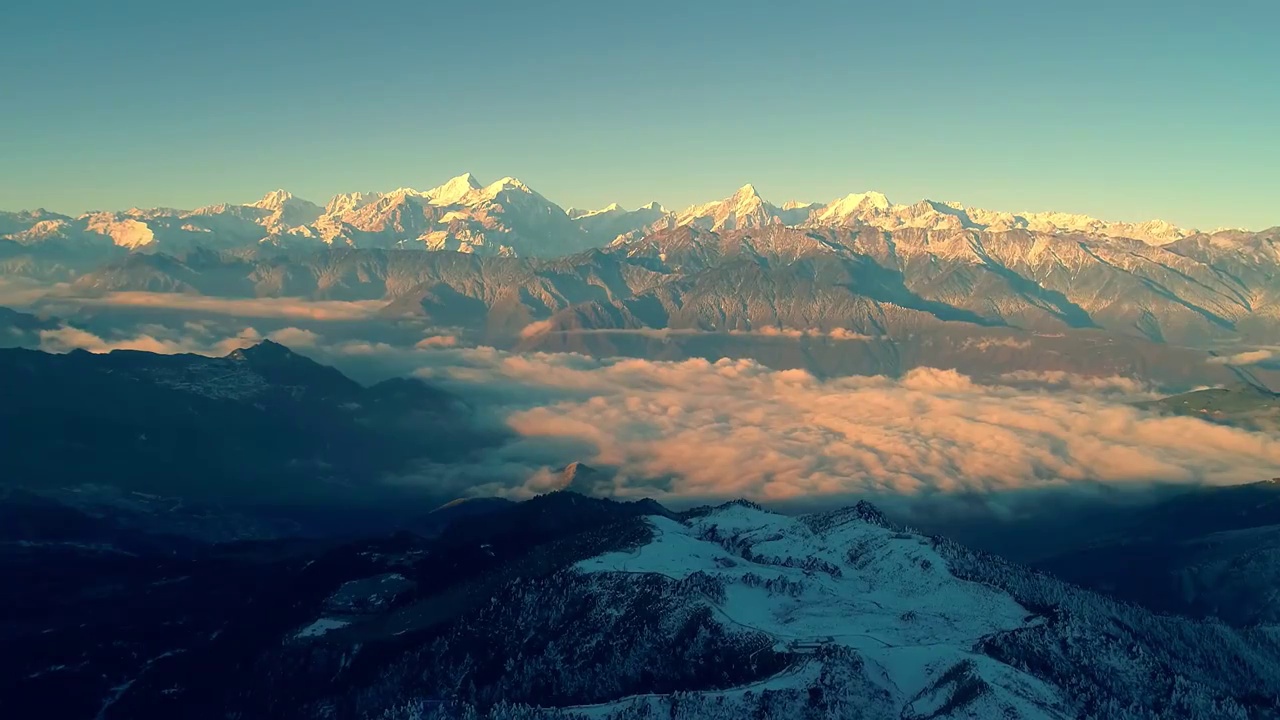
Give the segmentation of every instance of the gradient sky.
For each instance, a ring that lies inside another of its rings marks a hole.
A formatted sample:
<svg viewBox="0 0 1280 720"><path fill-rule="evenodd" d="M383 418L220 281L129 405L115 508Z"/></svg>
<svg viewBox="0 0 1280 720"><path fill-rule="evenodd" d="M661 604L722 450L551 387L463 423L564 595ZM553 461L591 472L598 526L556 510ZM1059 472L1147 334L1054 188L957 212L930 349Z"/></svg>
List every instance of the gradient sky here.
<svg viewBox="0 0 1280 720"><path fill-rule="evenodd" d="M520 0L335 2L9 0L0 29L0 209L44 207L64 212L157 205L180 207L253 199L278 186L320 203L336 192L432 186L466 170L487 181L514 174L563 206L596 207L615 201L630 207L655 199L673 208L725 196L750 181L770 200L824 200L873 188L902 203L926 197L1003 210L1065 210L1125 221L1161 217L1182 225L1265 227L1280 224L1280 58L1274 50L1280 3L1268 0L1203 3L1076 0L1072 2L906 0L794 2Z"/></svg>

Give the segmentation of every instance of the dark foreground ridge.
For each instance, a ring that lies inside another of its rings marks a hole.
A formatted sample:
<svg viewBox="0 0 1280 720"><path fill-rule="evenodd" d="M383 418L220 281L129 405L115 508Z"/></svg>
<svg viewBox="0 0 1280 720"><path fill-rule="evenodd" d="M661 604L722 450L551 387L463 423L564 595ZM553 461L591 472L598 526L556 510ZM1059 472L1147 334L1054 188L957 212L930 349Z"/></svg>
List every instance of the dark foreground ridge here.
<svg viewBox="0 0 1280 720"><path fill-rule="evenodd" d="M122 490L217 502L258 503L359 502L385 474L408 470L415 461L447 462L498 439L472 430L468 407L450 395L416 380L392 380L366 387L277 343L265 341L221 358L187 354L165 355L134 351L49 353L22 349L0 349L0 376L5 378L6 395L0 407L0 452L6 460L6 484L44 491L87 483L110 484Z"/></svg>
<svg viewBox="0 0 1280 720"><path fill-rule="evenodd" d="M0 657L0 704L61 718L316 718L570 718L578 706L610 702L599 717L776 718L962 718L1011 707L1009 717L1082 718L1270 718L1280 699L1280 647L1268 629L1242 630L1158 615L1090 593L1004 561L893 527L868 503L795 521L742 501L677 514L650 500L624 504L561 491L518 503L479 501L451 504L431 537L405 532L357 541L289 539L207 544L118 531L83 513L26 495L9 495L24 522L0 526L0 571L26 580L0 589L0 642L14 651ZM772 610L804 602L811 614L846 582L864 582L870 610L898 630L862 631L855 615L832 615L813 639L779 636ZM930 630L914 646L894 647L934 623L945 634L1008 606L1014 626L939 654L935 679L903 694L910 677L882 663L888 658L927 663ZM646 556L668 568L660 572L592 571L593 563L635 563ZM669 562L654 554L678 531L689 537ZM758 598L759 619L743 620L747 596ZM719 557L707 570L681 570L698 558Z"/></svg>

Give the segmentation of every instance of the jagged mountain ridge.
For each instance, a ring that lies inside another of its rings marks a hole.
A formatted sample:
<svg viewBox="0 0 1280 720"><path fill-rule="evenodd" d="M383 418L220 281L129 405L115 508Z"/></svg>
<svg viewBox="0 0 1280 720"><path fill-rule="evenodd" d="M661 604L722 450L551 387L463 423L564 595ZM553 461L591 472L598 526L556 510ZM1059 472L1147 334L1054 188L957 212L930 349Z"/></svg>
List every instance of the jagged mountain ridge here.
<svg viewBox="0 0 1280 720"><path fill-rule="evenodd" d="M606 242L612 235L598 240L559 207L515 178L507 177L485 186L468 173L425 192L406 187L384 193L353 193L335 196L322 207L279 189L268 193L262 199L245 205L219 204L187 211L161 208L86 213L74 218L40 210L0 215L0 238L23 245L112 246L133 250L179 252L195 248L232 249L266 245L285 247L343 246L450 250L495 255L553 256L574 252Z"/></svg>
<svg viewBox="0 0 1280 720"><path fill-rule="evenodd" d="M867 504L816 515L787 518L742 501L675 514L652 502L617 503L560 492L494 510L475 523L461 518L430 540L407 535L342 544L255 544L191 550L175 556L112 556L101 548L73 548L48 542L1 548L0 561L29 573L30 583L8 585L3 594L10 645L27 649L0 662L6 692L62 716L153 718L238 716L562 720L580 718L906 718L1265 718L1280 699L1280 652L1274 632L1161 616L1107 599L946 541L904 531ZM22 598L31 589L55 590L56 606L36 608ZM124 579L138 592L126 602L100 592Z"/></svg>
<svg viewBox="0 0 1280 720"><path fill-rule="evenodd" d="M757 228L775 224L800 227L824 227L860 224L882 229L1024 231L1046 234L1073 233L1091 236L1136 239L1152 245L1164 245L1198 234L1158 220L1137 223L1105 221L1083 215L1059 212L1009 213L928 200L909 205L893 204L879 192L854 193L825 204L791 201L778 206L764 200L750 183L729 197L672 212L655 203L629 211L615 204L597 211L565 210L511 176L485 186L468 172L426 192L404 187L390 192L346 193L331 198L323 207L276 189L259 200L245 205L219 204L188 211L163 208L89 212L74 218L42 210L0 213L0 238L27 245L51 242L74 245L105 245L137 250L181 251L196 246L231 248L263 243L288 246L347 245L357 247L401 247L551 257L603 245L613 240L685 225L718 231Z"/></svg>
<svg viewBox="0 0 1280 720"><path fill-rule="evenodd" d="M806 229L779 226L719 232L684 226L581 254L550 260L499 260L466 254L410 255L351 250L317 254L261 251L251 254L132 255L81 277L73 287L77 292L142 291L192 292L221 297L285 296L400 301L422 287L447 285L451 292L492 305L500 292L485 276L498 272L507 293L524 293L530 320L542 320L589 299L641 318L644 314L622 300L666 288L704 287L753 264L761 274L811 279L818 294L842 293L929 312L940 317L1051 333L1070 328L1099 328L1160 341L1188 342L1229 336L1253 326L1271 327L1280 315L1280 295L1266 268L1276 238L1258 237L1250 242L1266 255L1248 266L1235 249L1182 255L1180 243L1158 248L1138 242L1015 233L903 230L893 234L864 226ZM816 297L784 297L781 288L750 286L741 289L773 293L766 305L724 301L741 309L717 311L721 328L745 330L765 326L798 330L823 329L803 313L789 313L779 305L783 300L802 306ZM687 323L641 322L642 328L691 327L712 322L709 316ZM856 318L809 308L808 316L855 324ZM845 324L845 329L867 332L872 329ZM584 292L571 292L568 284L579 284Z"/></svg>
<svg viewBox="0 0 1280 720"><path fill-rule="evenodd" d="M517 337L526 348L636 354L656 330L724 337L825 338L854 353L875 352L881 359L858 370L885 371L912 355L909 349L883 353L874 349L927 333L944 333L957 339L926 353L964 354L961 343L998 352L1040 348L1070 359L1073 347L1120 341L1127 353L1090 354L1100 362L1128 358L1130 352L1151 361L1157 346L1174 355L1189 352L1171 345L1202 346L1216 340L1263 340L1276 334L1280 310L1274 279L1267 269L1277 238L1261 234L1246 241L1255 254L1204 244L1197 237L1158 248L1136 241L1016 232L898 230L891 232L865 226L802 228L774 226L726 231L677 227L575 255L552 259L486 257L474 254L343 249L316 253L263 249L250 253L133 254L80 277L71 287L73 294L92 295L123 291L185 292L221 297L289 297L387 301L385 315L481 332L489 343ZM1179 359L1215 382L1232 379L1202 356ZM668 335L683 344L695 340Z"/></svg>
<svg viewBox="0 0 1280 720"><path fill-rule="evenodd" d="M1269 275L1276 237L1260 233L1245 244L1256 253L1244 256L1240 246L1208 246L1198 236L1158 248L1139 241L1017 231L1002 233L965 229L936 231L909 228L891 232L863 225L836 228L791 228L774 226L752 231L707 232L684 226L613 245L631 258L647 258L689 275L722 265L726 259L748 257L762 266L780 262L789 266L801 261L828 264L833 260L864 269L856 289L864 290L866 280L896 282L918 297L1003 324L1051 332L1067 327L1096 327L1178 342L1231 334L1240 323L1269 322L1276 316L1276 285Z"/></svg>
<svg viewBox="0 0 1280 720"><path fill-rule="evenodd" d="M655 204L642 209L644 229L624 233L633 214L614 206L598 212L563 211L512 178L485 186L469 175L432 190L338 196L314 224L290 229L270 243L203 245L207 237L256 237L288 215L307 217L317 210L281 192L234 211L199 210L206 225L245 215L250 234L193 233L194 250L167 252L160 240L141 246L149 252L129 252L118 246L0 243L0 271L44 280L76 278L64 295L89 296L128 291L196 293L218 297L286 297L387 302L384 315L480 333L484 341L532 349L665 357L743 356L828 372L902 372L919 362L937 364L982 348L1011 355L1023 348L1037 356L1018 368L998 359L995 368L1138 372L1152 365L1171 368L1176 361L1155 357L1154 347L1167 346L1186 367L1173 388L1231 379L1181 347L1266 346L1280 333L1280 230L1194 234L1165 244L1079 232L1040 230L956 220L959 209L934 203L903 220L884 196L867 192L818 209L800 202L773 207L748 185L727 200L672 214ZM768 336L840 342L840 349L764 346L746 337ZM166 211L130 211L132 222L170 222ZM1083 356L1078 350L1114 341L1131 347ZM808 220L782 219L778 213L807 213ZM32 212L25 221L48 223L48 216ZM939 333L948 337L939 344L918 340ZM677 332L655 344L653 332ZM933 213L947 222L916 221ZM422 247L464 252L411 252ZM86 272L90 259L108 261ZM551 235L571 242L544 244Z"/></svg>

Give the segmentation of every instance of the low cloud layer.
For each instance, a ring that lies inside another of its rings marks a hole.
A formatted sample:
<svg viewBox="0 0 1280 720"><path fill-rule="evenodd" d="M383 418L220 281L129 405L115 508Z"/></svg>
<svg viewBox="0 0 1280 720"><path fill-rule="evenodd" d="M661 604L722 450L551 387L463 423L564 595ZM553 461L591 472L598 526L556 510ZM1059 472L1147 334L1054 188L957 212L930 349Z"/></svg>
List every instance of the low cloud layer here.
<svg viewBox="0 0 1280 720"><path fill-rule="evenodd" d="M1145 399L1154 399L1164 396L1147 383L1132 378L1120 376L1087 376L1059 371L1016 371L1000 375L998 379L1000 385L1031 390L1046 390L1079 392L1088 394L1126 398L1130 400Z"/></svg>
<svg viewBox="0 0 1280 720"><path fill-rule="evenodd" d="M61 291L68 287L66 283L49 284L19 277L0 277L0 306L15 308L25 308L30 305L37 302L53 291Z"/></svg>
<svg viewBox="0 0 1280 720"><path fill-rule="evenodd" d="M188 321L178 324L147 323L127 325L97 332L67 324L38 332L38 348L47 352L63 353L78 349L100 353L118 350L133 350L164 354L188 353L216 357L269 340L285 345L322 363L334 365L364 383L408 374L420 367L425 349L458 348L462 343L457 336L438 330L423 330L427 334L414 336L414 347L402 347L384 342L349 338L342 331L330 335L312 329L290 326L268 328L264 320L250 326L251 318Z"/></svg>
<svg viewBox="0 0 1280 720"><path fill-rule="evenodd" d="M163 326L140 326L135 333L111 337L104 337L82 329L65 325L52 329L39 331L39 348L47 352L66 352L77 349L98 353L109 352L116 350L132 350L163 354L191 353L212 356L222 356L240 348L248 347L261 341L265 337L252 327L246 327L238 333L229 337L222 335L212 335L196 323L188 323L180 333Z"/></svg>
<svg viewBox="0 0 1280 720"><path fill-rule="evenodd" d="M1231 484L1256 481L1280 474L1280 439L1188 418L1155 416L1128 403L1157 396L1152 387L1125 377L1088 377L1056 372L1015 372L986 385L949 370L917 369L900 378L862 377L822 379L802 370L776 371L749 360L660 362L635 359L601 360L574 354L516 354L483 347L463 347L452 334L429 335L405 345L327 336L324 332L292 326L265 331L190 321L180 327L136 326L125 336L104 337L69 326L41 333L42 348L53 351L130 349L221 355L268 337L348 372L376 365L388 374L414 374L466 398L486 422L510 431L514 440L467 463L416 468L391 481L430 484L464 493L525 496L561 486L557 468L579 460L603 470L591 487L597 493L623 497L651 496L666 500L742 497L774 502L887 494L914 497L980 495L1016 490L1113 486L1138 487L1156 483Z"/></svg>
<svg viewBox="0 0 1280 720"><path fill-rule="evenodd" d="M1253 350L1244 351L1227 356L1213 356L1207 361L1212 364L1233 365L1245 366L1250 365L1254 365L1271 360L1277 356L1272 349L1261 348Z"/></svg>
<svg viewBox="0 0 1280 720"><path fill-rule="evenodd" d="M512 355L489 350L437 351L419 375L464 394L477 394L489 402L505 404L505 421L523 440L494 459L506 467L534 449L557 448L582 455L566 458L617 471L600 491L623 497L741 497L779 501L815 496L989 492L1101 484L1129 486L1152 483L1235 484L1272 477L1280 466L1280 440L1189 418L1155 416L1128 405L1125 400L1152 395L1144 386L1124 379L1018 375L999 385L983 385L952 371L918 368L900 379L861 377L821 380L802 370L775 371L751 361L652 362L641 360L600 361L574 355ZM547 489L544 467L522 487L484 486L481 491L519 494Z"/></svg>

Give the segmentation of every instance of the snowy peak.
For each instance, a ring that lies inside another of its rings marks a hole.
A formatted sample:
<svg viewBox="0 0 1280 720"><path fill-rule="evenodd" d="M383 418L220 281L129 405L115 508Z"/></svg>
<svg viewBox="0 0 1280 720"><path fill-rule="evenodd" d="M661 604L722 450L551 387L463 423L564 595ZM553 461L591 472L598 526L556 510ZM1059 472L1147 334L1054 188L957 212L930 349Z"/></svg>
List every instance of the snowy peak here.
<svg viewBox="0 0 1280 720"><path fill-rule="evenodd" d="M820 203L809 203L793 200L785 203L778 212L778 216L782 224L790 226L801 225L808 221L814 213L822 210L824 205Z"/></svg>
<svg viewBox="0 0 1280 720"><path fill-rule="evenodd" d="M1166 221L1156 220L1134 223L1105 221L1086 215L1057 212L1039 212L1014 214L1014 226L1042 232L1054 232L1065 231L1137 239L1153 245L1164 245L1194 234L1194 230L1184 230Z"/></svg>
<svg viewBox="0 0 1280 720"><path fill-rule="evenodd" d="M1134 223L1105 221L1084 215L1058 212L1014 213L969 207L959 202L942 202L926 199L907 205L895 205L881 192L871 191L849 194L824 205L790 201L780 207L765 202L753 184L745 184L726 199L690 207L675 216L675 223L713 230L727 230L760 227L777 223L799 226L863 224L888 230L907 228L931 230L973 229L1000 232L1023 230L1045 233L1075 233L1140 240L1153 245L1166 245L1196 233L1192 230L1183 229L1161 220Z"/></svg>
<svg viewBox="0 0 1280 720"><path fill-rule="evenodd" d="M531 194L534 192L524 183L516 178L508 176L503 178L488 186L482 187L482 194L488 198L492 198L506 191L512 190Z"/></svg>
<svg viewBox="0 0 1280 720"><path fill-rule="evenodd" d="M115 213L102 212L84 216L77 219L84 223L84 228L87 232L110 238L112 244L133 250L156 243L155 231L148 223L134 219L123 219Z"/></svg>
<svg viewBox="0 0 1280 720"><path fill-rule="evenodd" d="M369 193L356 192L336 195L328 201L324 209L324 215L329 216L339 216L358 209L371 202L375 201L380 197L380 193Z"/></svg>
<svg viewBox="0 0 1280 720"><path fill-rule="evenodd" d="M876 191L867 191L869 192L850 194L832 204L835 208L857 209L870 208L883 211L890 208L891 204L884 194Z"/></svg>
<svg viewBox="0 0 1280 720"><path fill-rule="evenodd" d="M564 210L510 175L485 186L471 173L463 173L425 192L405 187L386 193L339 195L329 202L323 219L316 224L315 235L328 244L343 244L358 247L408 248L513 256L559 256L581 251L592 244L590 236Z"/></svg>
<svg viewBox="0 0 1280 720"><path fill-rule="evenodd" d="M398 199L409 198L417 198L424 199L428 196L424 192L411 187L400 187L385 193L381 193L381 198L394 198Z"/></svg>
<svg viewBox="0 0 1280 720"><path fill-rule="evenodd" d="M322 208L315 204L297 197L282 188L267 193L262 199L246 206L265 211L270 214L261 223L271 231L281 231L291 228L306 225L316 221L323 213Z"/></svg>
<svg viewBox="0 0 1280 720"><path fill-rule="evenodd" d="M570 211L569 215L587 234L595 245L604 245L634 234L642 234L662 229L671 223L671 218L663 207L655 201L630 212L616 203L594 211Z"/></svg>
<svg viewBox="0 0 1280 720"><path fill-rule="evenodd" d="M425 194L433 204L442 205L462 204L474 192L481 189L482 185L471 173L467 172L451 179L438 187L428 190Z"/></svg>
<svg viewBox="0 0 1280 720"><path fill-rule="evenodd" d="M567 478L571 479L575 477L580 473L585 472L596 472L593 468L579 461L576 461L566 466L562 471L562 475Z"/></svg>
<svg viewBox="0 0 1280 720"><path fill-rule="evenodd" d="M294 196L288 191L281 189L268 192L262 199L250 204L251 207L255 207L266 210L275 211L282 210L288 202L294 199Z"/></svg>
<svg viewBox="0 0 1280 720"><path fill-rule="evenodd" d="M732 196L722 200L688 208L677 215L676 222L680 225L689 225L712 230L763 227L780 221L780 211L775 207L765 202L752 183L741 186Z"/></svg>
<svg viewBox="0 0 1280 720"><path fill-rule="evenodd" d="M805 224L825 226L859 223L887 230L910 228L929 230L971 229L998 232L1022 230L1052 234L1059 233L1075 233L1140 240L1155 245L1169 244L1193 233L1158 220L1141 223L1107 222L1085 215L1056 212L1034 213L1015 213L968 207L959 202L946 202L924 199L909 205L893 205L883 193L869 191L843 196L816 210Z"/></svg>
<svg viewBox="0 0 1280 720"><path fill-rule="evenodd" d="M604 215L616 215L626 213L626 210L616 203L612 203L598 210L584 211L580 211L573 209L566 211L571 217L580 218L585 218L596 217Z"/></svg>
<svg viewBox="0 0 1280 720"><path fill-rule="evenodd" d="M780 208L785 211L802 210L811 210L823 207L822 203L812 203L796 200L792 200L784 203Z"/></svg>
<svg viewBox="0 0 1280 720"><path fill-rule="evenodd" d="M483 185L475 177L472 173L466 172L452 178L440 187L442 188L449 187L463 187L473 189L480 189Z"/></svg>
<svg viewBox="0 0 1280 720"><path fill-rule="evenodd" d="M608 480L608 475L590 466L580 462L574 462L564 468L560 472L560 489L578 493L583 495L590 496L596 495L603 488L603 484Z"/></svg>
<svg viewBox="0 0 1280 720"><path fill-rule="evenodd" d="M733 196L726 202L731 203L734 211L740 214L748 214L763 210L771 216L776 208L766 203L752 184L746 184L737 190Z"/></svg>

